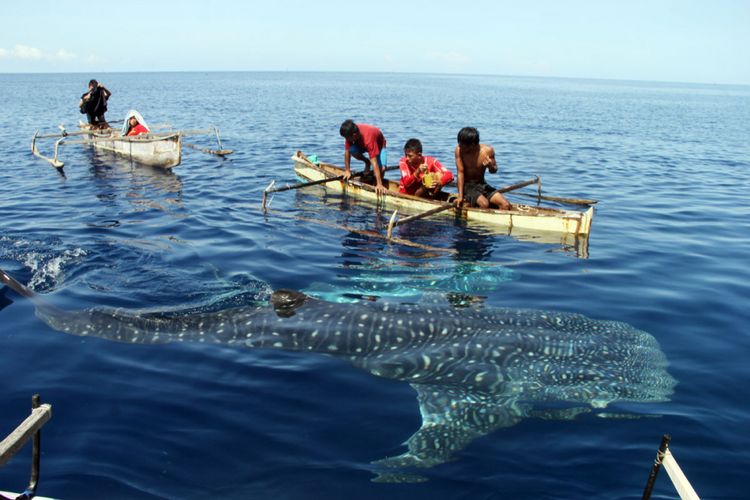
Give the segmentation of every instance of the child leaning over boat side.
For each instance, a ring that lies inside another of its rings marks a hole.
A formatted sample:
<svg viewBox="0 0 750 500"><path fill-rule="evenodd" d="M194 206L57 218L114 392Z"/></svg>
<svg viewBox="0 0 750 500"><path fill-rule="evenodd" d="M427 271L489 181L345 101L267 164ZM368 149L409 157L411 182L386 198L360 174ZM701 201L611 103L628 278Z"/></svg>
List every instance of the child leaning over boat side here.
<svg viewBox="0 0 750 500"><path fill-rule="evenodd" d="M384 194L387 190L383 184L384 169L387 161L386 141L380 129L374 126L366 124L356 124L351 120L345 120L340 127L340 135L345 138L345 149L344 164L345 170L344 179L349 179L351 175L351 156L365 163L364 169L367 173L372 165L375 174L376 190L378 194ZM370 158L364 157L365 152Z"/></svg>
<svg viewBox="0 0 750 500"><path fill-rule="evenodd" d="M453 180L453 174L435 158L430 156L423 156L423 148L420 139L412 138L407 141L404 146L404 157L400 158L399 166L401 177L399 188L400 192L426 198L435 198L444 186Z"/></svg>
<svg viewBox="0 0 750 500"><path fill-rule="evenodd" d="M457 135L457 145L455 151L455 159L457 171L458 198L456 203L460 206L465 199L471 207L489 208L493 205L498 208L506 210L512 209L512 205L494 188L486 183L484 176L485 170L495 174L498 170L493 146L479 143L479 133L475 127L463 127Z"/></svg>

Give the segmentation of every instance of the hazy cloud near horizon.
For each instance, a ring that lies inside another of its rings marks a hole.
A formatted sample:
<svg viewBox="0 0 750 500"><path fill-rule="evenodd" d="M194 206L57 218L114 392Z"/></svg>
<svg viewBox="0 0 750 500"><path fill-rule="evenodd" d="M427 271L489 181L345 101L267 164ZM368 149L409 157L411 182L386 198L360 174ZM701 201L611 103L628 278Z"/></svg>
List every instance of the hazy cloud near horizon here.
<svg viewBox="0 0 750 500"><path fill-rule="evenodd" d="M35 10L16 2L3 7L4 28L0 36L0 72L82 72L266 70L410 72L518 75L737 84L750 84L750 59L744 55L750 47L750 1L718 0L712 3L633 0L628 3L587 0L519 2L476 0L467 6L443 0L381 1L375 6L334 0L319 5L299 0L278 0L268 3L215 0L209 4L190 0L153 2L132 0L127 5L93 10L90 3L37 0Z"/></svg>

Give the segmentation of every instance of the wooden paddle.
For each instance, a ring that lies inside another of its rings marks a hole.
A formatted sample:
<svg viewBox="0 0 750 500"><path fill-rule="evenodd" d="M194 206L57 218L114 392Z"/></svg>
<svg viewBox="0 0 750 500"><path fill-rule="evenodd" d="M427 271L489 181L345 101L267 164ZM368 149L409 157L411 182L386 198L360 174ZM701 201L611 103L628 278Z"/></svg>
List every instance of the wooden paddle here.
<svg viewBox="0 0 750 500"><path fill-rule="evenodd" d="M598 200L590 199L584 199L570 198L550 196L541 195L537 194L537 195L522 193L516 193L517 195L531 198L535 198L544 200L570 204L577 205L586 205L584 206L592 205L598 203Z"/></svg>
<svg viewBox="0 0 750 500"><path fill-rule="evenodd" d="M274 180L263 192L262 206L265 211L266 205L266 201L268 193L273 193L296 189L309 186L317 185L339 180L344 180L344 174L336 176L307 182L299 183L276 188L273 188ZM298 151L294 158L302 160L310 165L314 166L314 164L301 153ZM364 170L351 175L350 179L360 177L366 173ZM384 167L383 172L395 170L399 168L398 166Z"/></svg>

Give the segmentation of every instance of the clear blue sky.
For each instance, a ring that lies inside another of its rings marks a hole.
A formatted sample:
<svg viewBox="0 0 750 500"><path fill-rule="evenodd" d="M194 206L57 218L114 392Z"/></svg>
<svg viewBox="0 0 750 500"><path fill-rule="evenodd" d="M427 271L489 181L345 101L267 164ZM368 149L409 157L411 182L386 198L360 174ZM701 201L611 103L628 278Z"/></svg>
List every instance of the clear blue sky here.
<svg viewBox="0 0 750 500"><path fill-rule="evenodd" d="M271 70L411 72L522 75L738 84L750 84L750 0L534 0L328 1L266 0L262 1L206 0L153 0L97 1L5 0L0 11L0 73L33 72L81 72L93 74L112 71Z"/></svg>

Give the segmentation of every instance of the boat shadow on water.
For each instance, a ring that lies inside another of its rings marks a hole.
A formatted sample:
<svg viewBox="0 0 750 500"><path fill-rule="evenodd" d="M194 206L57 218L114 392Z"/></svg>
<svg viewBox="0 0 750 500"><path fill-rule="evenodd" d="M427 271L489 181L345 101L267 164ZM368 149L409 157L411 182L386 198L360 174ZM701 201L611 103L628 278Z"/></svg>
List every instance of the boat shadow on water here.
<svg viewBox="0 0 750 500"><path fill-rule="evenodd" d="M166 213L175 213L183 208L183 183L179 175L170 170L141 165L136 162L118 157L106 152L91 150L86 153L91 156L89 171L93 180L97 199L102 202L110 204L119 199L125 200L138 212L155 209Z"/></svg>
<svg viewBox="0 0 750 500"><path fill-rule="evenodd" d="M433 467L455 459L455 454L473 441L498 429L512 427L525 418L570 420L585 412L605 417L636 417L643 414L633 403L655 403L669 401L677 381L666 371L667 361L654 336L622 322L597 320L566 312L486 307L480 304L460 308L452 307L443 297L431 295L416 303L370 302L343 304L320 300L292 290L276 290L266 303L225 308L158 311L95 308L75 311L61 310L0 270L0 282L35 303L37 316L53 329L73 335L101 337L112 341L141 344L160 344L172 342L212 342L236 347L274 349L330 355L376 376L407 382L415 389L423 424L407 441L404 453L374 461L371 469L377 482L416 482L427 480L418 470Z"/></svg>
<svg viewBox="0 0 750 500"><path fill-rule="evenodd" d="M364 300L375 301L418 301L423 295L441 294L454 306L466 305L483 301L489 293L497 290L505 283L518 279L518 273L511 268L498 263L486 262L492 254L492 242L481 235L472 235L465 228L452 237L457 251L449 256L433 251L388 244L382 240L374 239L355 233L346 233L342 239L342 249L335 271L335 277L324 282L316 281L303 288L303 292L319 299L339 303L350 303ZM430 229L425 226L415 225L399 228L403 237L413 240L426 236Z"/></svg>

